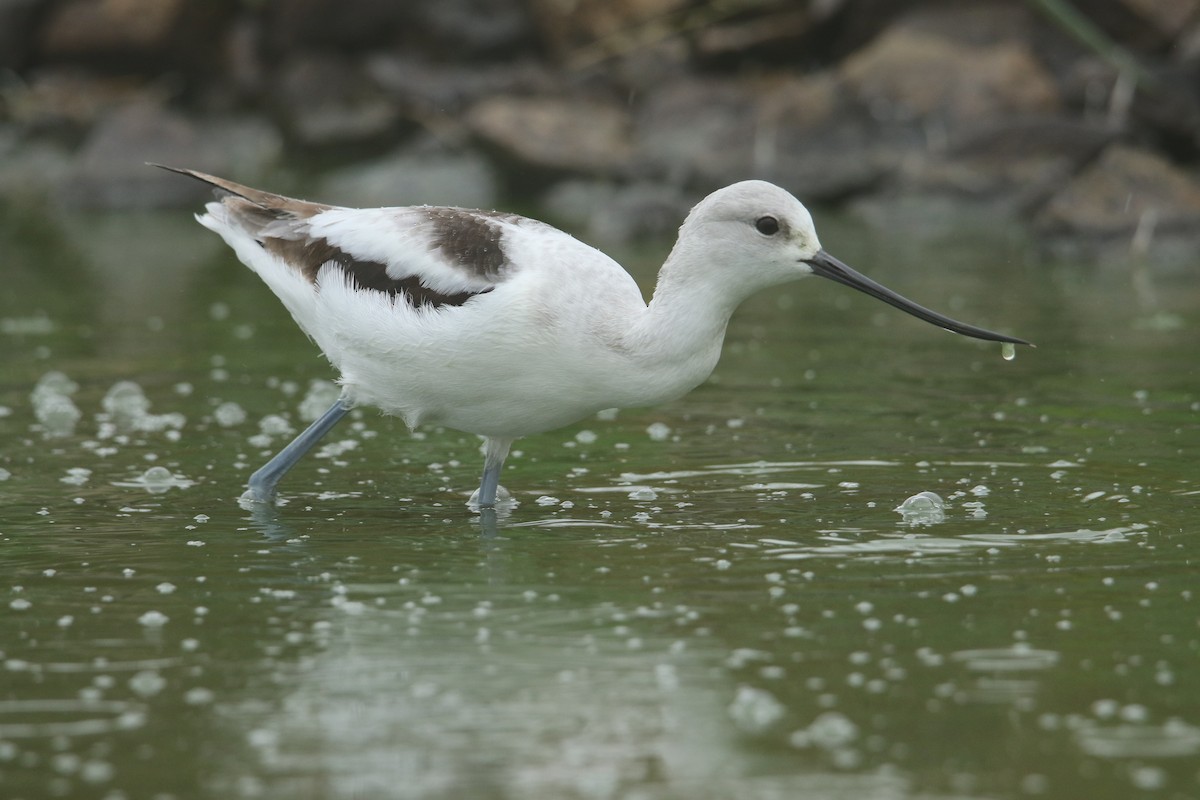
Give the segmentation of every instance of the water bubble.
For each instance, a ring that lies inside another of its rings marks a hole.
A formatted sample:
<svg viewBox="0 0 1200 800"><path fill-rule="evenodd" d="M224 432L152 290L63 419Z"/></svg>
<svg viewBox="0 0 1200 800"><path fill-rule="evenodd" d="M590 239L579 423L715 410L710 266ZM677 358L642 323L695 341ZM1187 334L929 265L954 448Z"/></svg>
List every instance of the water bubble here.
<svg viewBox="0 0 1200 800"><path fill-rule="evenodd" d="M213 413L214 418L219 425L223 427L230 427L242 424L247 419L247 413L237 402L227 401L217 406Z"/></svg>
<svg viewBox="0 0 1200 800"><path fill-rule="evenodd" d="M905 499L895 510L901 514L905 523L912 525L928 525L943 522L945 518L945 503L941 497L932 491L922 491Z"/></svg>
<svg viewBox="0 0 1200 800"><path fill-rule="evenodd" d="M143 473L135 478L125 481L113 482L115 486L130 488L141 488L156 494L162 493L174 488L188 488L195 483L191 480L173 473L168 468L156 465L149 468Z"/></svg>
<svg viewBox="0 0 1200 800"><path fill-rule="evenodd" d="M156 628L161 627L167 623L169 619L166 615L160 612L152 610L145 613L138 617L138 622L145 627L150 628Z"/></svg>
<svg viewBox="0 0 1200 800"><path fill-rule="evenodd" d="M84 467L72 467L67 470L67 476L60 478L60 482L70 485L80 486L86 483L92 474L92 470Z"/></svg>
<svg viewBox="0 0 1200 800"><path fill-rule="evenodd" d="M1013 343L1006 342L1002 343L1001 350L1002 358L1007 361L1011 361L1015 359L1016 353L1016 349Z"/></svg>
<svg viewBox="0 0 1200 800"><path fill-rule="evenodd" d="M308 391L298 406L298 415L302 421L311 422L322 416L340 396L341 390L337 385L327 380L315 379L310 381Z"/></svg>
<svg viewBox="0 0 1200 800"><path fill-rule="evenodd" d="M167 682L158 671L150 670L143 670L131 677L128 683L131 690L142 697L148 697L157 694L166 686Z"/></svg>
<svg viewBox="0 0 1200 800"><path fill-rule="evenodd" d="M171 429L178 430L184 426L186 419L181 413L150 414L149 410L151 404L141 387L133 381L119 381L109 389L102 401L102 408L119 428L153 432Z"/></svg>
<svg viewBox="0 0 1200 800"><path fill-rule="evenodd" d="M646 428L646 432L653 441L664 441L671 435L671 428L663 422L654 422Z"/></svg>
<svg viewBox="0 0 1200 800"><path fill-rule="evenodd" d="M785 708L770 692L749 686L740 686L734 699L728 707L728 712L738 727L748 733L762 733L784 716Z"/></svg>
<svg viewBox="0 0 1200 800"><path fill-rule="evenodd" d="M35 414L46 436L51 437L70 436L83 415L69 396L78 391L78 385L63 373L58 371L49 371L42 376L31 393L30 398Z"/></svg>
<svg viewBox="0 0 1200 800"><path fill-rule="evenodd" d="M848 745L858 737L858 728L849 718L839 712L829 711L818 716L809 726L806 731L808 739L811 743L823 749L834 749Z"/></svg>
<svg viewBox="0 0 1200 800"><path fill-rule="evenodd" d="M275 414L270 414L265 416L260 420L259 425L260 429L263 434L268 436L287 435L295 431L285 417Z"/></svg>
<svg viewBox="0 0 1200 800"><path fill-rule="evenodd" d="M119 421L131 421L147 414L150 403L139 384L132 381L119 381L109 389L102 401L102 407Z"/></svg>
<svg viewBox="0 0 1200 800"><path fill-rule="evenodd" d="M35 402L40 396L49 395L72 395L79 389L78 384L73 381L66 375L60 371L53 370L44 374L38 381L32 393L32 398Z"/></svg>
<svg viewBox="0 0 1200 800"><path fill-rule="evenodd" d="M174 476L168 468L160 466L154 466L147 469L142 476L142 480L147 489L151 491L162 491L171 487L174 480Z"/></svg>
<svg viewBox="0 0 1200 800"><path fill-rule="evenodd" d="M202 705L210 703L214 700L215 694L212 690L202 687L195 687L184 693L184 702L190 705Z"/></svg>

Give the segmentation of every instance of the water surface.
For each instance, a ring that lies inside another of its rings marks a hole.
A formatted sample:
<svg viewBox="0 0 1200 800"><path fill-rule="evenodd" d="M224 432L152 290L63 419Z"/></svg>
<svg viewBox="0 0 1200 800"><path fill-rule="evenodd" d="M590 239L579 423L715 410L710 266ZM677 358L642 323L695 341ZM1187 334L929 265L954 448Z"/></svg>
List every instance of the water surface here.
<svg viewBox="0 0 1200 800"><path fill-rule="evenodd" d="M0 305L0 537L0 795L6 797L215 798L1188 798L1200 793L1200 689L1197 575L1200 290L1187 271L1044 260L1014 234L967 230L934 239L870 236L859 222L817 215L824 245L843 260L930 307L1037 342L1006 363L998 347L952 336L829 282L806 281L752 299L736 316L712 381L668 407L625 411L519 442L503 478L522 505L493 527L463 508L482 464L478 438L443 429L410 433L397 421L359 410L285 480L278 512L249 513L235 502L249 474L327 401L329 369L263 285L185 214L57 219L8 208L0 223L5 289ZM622 254L647 288L668 244ZM912 517L894 509L923 490L946 501L940 516ZM30 393L42 385L61 400L39 420Z"/></svg>

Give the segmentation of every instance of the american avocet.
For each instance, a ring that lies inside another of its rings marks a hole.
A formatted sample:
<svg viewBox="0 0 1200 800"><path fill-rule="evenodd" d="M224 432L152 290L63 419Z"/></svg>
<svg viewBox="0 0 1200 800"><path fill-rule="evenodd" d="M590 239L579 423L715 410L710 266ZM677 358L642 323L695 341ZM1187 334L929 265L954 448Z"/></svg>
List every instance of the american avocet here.
<svg viewBox="0 0 1200 800"><path fill-rule="evenodd" d="M514 439L566 425L606 408L651 405L679 397L705 380L718 361L727 324L738 303L759 290L815 274L861 291L952 332L1013 345L1029 342L956 321L916 304L851 269L821 248L809 212L787 191L764 181L743 181L711 193L691 210L661 271L649 305L631 276L610 257L549 225L513 214L435 206L353 209L290 199L195 171L167 167L213 185L217 196L196 219L217 234L264 280L341 374L342 395L332 407L249 479L249 499L270 501L282 476L355 405L372 405L412 426L432 422L486 438L483 479L468 504L482 509L496 505L501 468Z"/></svg>

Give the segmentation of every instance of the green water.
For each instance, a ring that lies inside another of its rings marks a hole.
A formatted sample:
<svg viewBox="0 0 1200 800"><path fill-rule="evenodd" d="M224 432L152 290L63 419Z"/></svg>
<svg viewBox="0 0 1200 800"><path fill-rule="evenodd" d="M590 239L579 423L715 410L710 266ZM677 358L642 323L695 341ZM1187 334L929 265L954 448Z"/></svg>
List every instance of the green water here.
<svg viewBox="0 0 1200 800"><path fill-rule="evenodd" d="M397 421L358 411L284 481L279 512L250 514L235 503L247 477L288 435L261 436L260 419L279 414L296 430L310 385L332 374L265 287L186 214L55 220L9 209L0 224L0 560L0 796L7 798L845 798L1191 798L1200 794L1200 546L1196 508L1200 500L1200 294L1194 270L1039 259L1019 237L975 230L924 240L866 233L860 222L817 215L824 246L850 264L934 309L1036 341L1007 363L998 347L954 337L829 282L807 281L753 299L736 316L714 379L669 407L627 411L519 442L502 479L522 505L491 527L463 508L482 462L477 438L447 430L410 433ZM29 398L36 382L53 370L74 381L78 423L47 437ZM103 406L118 381L136 381L158 418L147 432ZM943 521L909 521L893 509L922 490L946 499ZM667 245L625 255L646 287ZM177 485L155 493L142 477L151 466L168 469Z"/></svg>

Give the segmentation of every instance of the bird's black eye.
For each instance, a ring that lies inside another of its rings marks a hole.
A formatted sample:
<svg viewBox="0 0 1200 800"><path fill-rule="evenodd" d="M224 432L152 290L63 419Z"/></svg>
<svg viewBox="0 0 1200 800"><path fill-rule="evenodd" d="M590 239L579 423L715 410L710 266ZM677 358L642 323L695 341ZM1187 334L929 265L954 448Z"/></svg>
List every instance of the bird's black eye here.
<svg viewBox="0 0 1200 800"><path fill-rule="evenodd" d="M767 236L772 236L779 232L780 228L779 222L775 217L769 216L763 216L756 220L755 225L756 230L760 233Z"/></svg>

